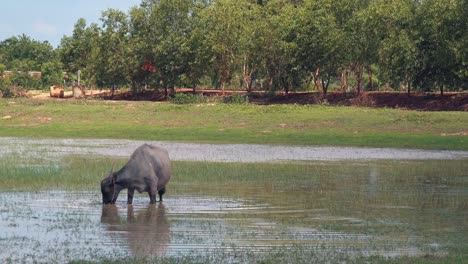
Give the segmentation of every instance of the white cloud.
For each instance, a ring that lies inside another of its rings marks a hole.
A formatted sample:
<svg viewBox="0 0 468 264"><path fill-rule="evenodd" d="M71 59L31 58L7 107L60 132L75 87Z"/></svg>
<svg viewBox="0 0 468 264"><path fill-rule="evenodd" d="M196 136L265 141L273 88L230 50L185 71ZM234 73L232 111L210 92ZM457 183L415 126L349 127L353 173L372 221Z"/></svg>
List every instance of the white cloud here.
<svg viewBox="0 0 468 264"><path fill-rule="evenodd" d="M52 35L53 35L57 34L58 30L56 26L52 24L47 23L43 21L36 21L33 25L34 31L41 34Z"/></svg>

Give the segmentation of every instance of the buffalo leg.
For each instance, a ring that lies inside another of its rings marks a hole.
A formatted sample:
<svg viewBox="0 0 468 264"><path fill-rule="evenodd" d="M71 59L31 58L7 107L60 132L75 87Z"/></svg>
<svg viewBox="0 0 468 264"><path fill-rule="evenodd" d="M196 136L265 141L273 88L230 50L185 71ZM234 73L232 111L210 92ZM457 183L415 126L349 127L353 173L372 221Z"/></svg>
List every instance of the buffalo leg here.
<svg viewBox="0 0 468 264"><path fill-rule="evenodd" d="M164 189L166 188L162 188L162 189L158 191L160 203L161 202L163 201L162 195L163 197L163 193L164 195L166 190Z"/></svg>
<svg viewBox="0 0 468 264"><path fill-rule="evenodd" d="M156 193L150 191L149 193L150 201L151 204L155 204L156 202Z"/></svg>
<svg viewBox="0 0 468 264"><path fill-rule="evenodd" d="M114 187L114 192L112 200L112 202L110 203L115 204L116 201L120 192L123 188L119 185L115 184Z"/></svg>
<svg viewBox="0 0 468 264"><path fill-rule="evenodd" d="M134 192L135 189L133 188L129 188L128 191L128 197L127 204L132 204L133 200Z"/></svg>
<svg viewBox="0 0 468 264"><path fill-rule="evenodd" d="M155 176L156 180L155 181L151 181L148 192L149 193L150 201L151 204L155 204L156 202L156 196L158 192L157 187L157 179Z"/></svg>

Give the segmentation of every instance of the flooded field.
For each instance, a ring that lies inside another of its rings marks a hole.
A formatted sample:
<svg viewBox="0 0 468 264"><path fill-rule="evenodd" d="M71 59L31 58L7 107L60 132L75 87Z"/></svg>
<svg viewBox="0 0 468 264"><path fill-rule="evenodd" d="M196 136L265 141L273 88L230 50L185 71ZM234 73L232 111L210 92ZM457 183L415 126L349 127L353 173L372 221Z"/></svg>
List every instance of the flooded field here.
<svg viewBox="0 0 468 264"><path fill-rule="evenodd" d="M176 260L185 259L216 263L224 262L239 263L262 261L289 263L329 262L396 259L436 259L459 262L468 261L468 159L438 160L415 160L292 161L277 163L225 163L190 161L173 161L174 172L164 202L150 206L147 194L136 195L133 206L126 206L126 192L121 192L116 206L102 206L99 185L100 180L113 162L119 167L126 159L76 156L62 156L53 162L48 159L29 162L22 160L0 162L0 258L1 263L35 262L60 263L79 260L153 259L162 258Z"/></svg>

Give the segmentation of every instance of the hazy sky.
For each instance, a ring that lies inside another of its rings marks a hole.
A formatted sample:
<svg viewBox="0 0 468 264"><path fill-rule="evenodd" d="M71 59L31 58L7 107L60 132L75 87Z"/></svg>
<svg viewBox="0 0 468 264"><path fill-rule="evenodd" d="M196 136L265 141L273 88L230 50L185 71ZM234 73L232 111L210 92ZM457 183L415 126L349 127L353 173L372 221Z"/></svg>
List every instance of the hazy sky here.
<svg viewBox="0 0 468 264"><path fill-rule="evenodd" d="M132 7L139 4L142 0L0 0L0 42L13 36L25 34L35 40L42 41L48 41L56 48L60 43L61 38L65 35L71 36L75 22L80 18L86 19L88 25L93 22L100 23L99 19L102 11L110 8L119 9L126 12Z"/></svg>

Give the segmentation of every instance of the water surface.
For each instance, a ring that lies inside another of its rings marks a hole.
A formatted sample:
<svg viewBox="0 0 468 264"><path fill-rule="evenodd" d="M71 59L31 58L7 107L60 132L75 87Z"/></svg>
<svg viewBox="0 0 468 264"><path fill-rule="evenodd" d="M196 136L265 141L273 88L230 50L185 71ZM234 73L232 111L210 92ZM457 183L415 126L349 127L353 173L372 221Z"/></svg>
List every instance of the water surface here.
<svg viewBox="0 0 468 264"><path fill-rule="evenodd" d="M391 257L444 256L454 254L466 259L468 230L467 216L468 212L468 166L466 160L429 161L337 162L324 162L289 164L287 179L274 173L283 173L275 168L264 175L248 175L241 179L231 178L236 176L217 175L223 180L203 182L184 177L182 172L175 171L181 177L171 182L164 202L149 206L147 195L136 195L133 206L126 206L126 193L122 191L116 206L103 206L98 188L87 190L48 190L27 192L13 191L0 191L0 259L15 262L63 262L80 259L86 260L178 256L209 256L216 255L233 262L241 254L260 255L290 249L298 249L296 258L311 253L316 255L375 256ZM219 164L204 164L208 172L211 167Z"/></svg>

